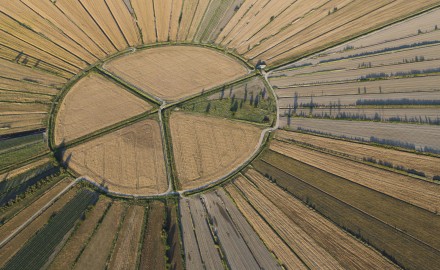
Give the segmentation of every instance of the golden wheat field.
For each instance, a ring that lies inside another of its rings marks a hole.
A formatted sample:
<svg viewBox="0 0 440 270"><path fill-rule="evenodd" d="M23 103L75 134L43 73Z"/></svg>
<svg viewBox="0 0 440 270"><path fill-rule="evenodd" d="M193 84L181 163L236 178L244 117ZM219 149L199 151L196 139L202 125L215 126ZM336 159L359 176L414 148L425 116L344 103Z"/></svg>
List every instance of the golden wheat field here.
<svg viewBox="0 0 440 270"><path fill-rule="evenodd" d="M158 98L168 101L174 101L197 94L210 89L216 86L222 85L239 78L247 74L247 68L233 59L209 49L198 47L176 46L162 47L149 49L137 52L124 57L113 60L106 64L104 68L146 92Z"/></svg>
<svg viewBox="0 0 440 270"><path fill-rule="evenodd" d="M190 189L205 185L228 174L232 170L248 159L256 149L261 133L261 129L253 125L236 122L224 119L189 114L180 112L173 112L170 119L171 136L178 179L182 189Z"/></svg>
<svg viewBox="0 0 440 270"><path fill-rule="evenodd" d="M79 175L87 176L99 185L108 189L113 192L129 194L146 195L166 192L168 185L165 170L163 148L160 133L159 124L154 120L146 120L75 147L67 149L63 156L64 162Z"/></svg>
<svg viewBox="0 0 440 270"><path fill-rule="evenodd" d="M122 121L150 110L152 106L146 102L138 98L119 86L98 74L90 74L72 87L63 100L58 112L56 120L55 137L55 144L59 144L73 140L108 126Z"/></svg>

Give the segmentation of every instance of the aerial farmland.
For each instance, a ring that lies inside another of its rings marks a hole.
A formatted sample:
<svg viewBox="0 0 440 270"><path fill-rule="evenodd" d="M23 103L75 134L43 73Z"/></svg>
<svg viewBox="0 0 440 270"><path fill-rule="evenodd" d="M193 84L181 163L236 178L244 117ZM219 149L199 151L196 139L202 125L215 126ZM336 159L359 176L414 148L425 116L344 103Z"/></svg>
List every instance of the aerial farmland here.
<svg viewBox="0 0 440 270"><path fill-rule="evenodd" d="M371 269L438 270L440 263L440 172L440 0L409 1L399 0L362 1L358 0L161 0L0 0L0 268L5 270L66 269L242 270Z"/></svg>

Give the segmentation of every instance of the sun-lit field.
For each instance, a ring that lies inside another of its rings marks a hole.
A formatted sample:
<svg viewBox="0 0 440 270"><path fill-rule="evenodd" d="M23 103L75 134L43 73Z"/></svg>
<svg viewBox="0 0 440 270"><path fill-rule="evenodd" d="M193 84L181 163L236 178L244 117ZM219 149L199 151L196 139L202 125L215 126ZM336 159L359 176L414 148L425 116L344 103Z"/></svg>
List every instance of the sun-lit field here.
<svg viewBox="0 0 440 270"><path fill-rule="evenodd" d="M415 269L438 270L440 263L440 115L440 0L287 0L283 1L253 0L2 0L0 4L0 268L5 270L70 269L246 270L349 269Z"/></svg>

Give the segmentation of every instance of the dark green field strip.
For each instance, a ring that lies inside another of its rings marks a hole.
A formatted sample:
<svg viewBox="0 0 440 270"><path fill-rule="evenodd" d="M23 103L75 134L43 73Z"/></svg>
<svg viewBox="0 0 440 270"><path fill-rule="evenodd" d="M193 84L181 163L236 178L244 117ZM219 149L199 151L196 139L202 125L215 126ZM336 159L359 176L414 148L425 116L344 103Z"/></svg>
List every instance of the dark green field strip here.
<svg viewBox="0 0 440 270"><path fill-rule="evenodd" d="M375 247L387 256L406 268L413 269L436 269L432 267L440 262L440 243L438 235L434 235L440 225L440 217L424 210L351 182L345 179L330 174L276 153L269 151L264 154L261 160L256 161L252 164L261 173L275 180L277 184L291 193L343 228Z"/></svg>
<svg viewBox="0 0 440 270"><path fill-rule="evenodd" d="M0 154L1 154L7 151L10 151L10 149L14 149L15 147L19 147L23 145L24 144L35 143L41 141L43 141L44 136L42 132L37 134L33 134L25 136L15 138L0 140Z"/></svg>
<svg viewBox="0 0 440 270"><path fill-rule="evenodd" d="M19 148L13 151L10 151L0 154L0 170L4 169L9 166L23 162L31 158L41 154L49 151L47 144L42 141L36 143L30 144L25 147Z"/></svg>
<svg viewBox="0 0 440 270"><path fill-rule="evenodd" d="M98 197L97 193L87 190L81 190L73 199L66 204L60 212L55 215L43 229L32 238L28 242L5 266L5 269L18 269L22 270L27 269L41 269L47 262L65 235L72 229L74 225L83 214L87 208L89 206L95 203Z"/></svg>

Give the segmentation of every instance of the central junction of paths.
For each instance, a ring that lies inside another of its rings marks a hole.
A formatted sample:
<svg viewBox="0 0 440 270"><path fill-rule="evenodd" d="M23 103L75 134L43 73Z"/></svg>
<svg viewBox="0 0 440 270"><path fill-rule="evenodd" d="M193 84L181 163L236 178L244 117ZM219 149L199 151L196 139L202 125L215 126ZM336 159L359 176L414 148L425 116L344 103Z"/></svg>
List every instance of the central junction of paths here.
<svg viewBox="0 0 440 270"><path fill-rule="evenodd" d="M128 197L147 198L202 191L227 179L241 170L258 154L268 132L276 127L231 119L208 114L211 98L216 95L224 96L228 90L232 105L240 99L238 91L236 96L233 87L235 83L252 79L252 83L243 84L245 91L244 101L247 102L248 87L261 95L274 97L272 88L264 86L266 78L255 72L243 61L231 55L213 48L175 45L136 49L114 57L97 67L91 68L62 93L62 97L54 112L50 141L60 161L78 178L88 181L110 194ZM188 112L179 109L182 104L206 96L209 104L205 112ZM266 95L267 87L271 93Z"/></svg>

